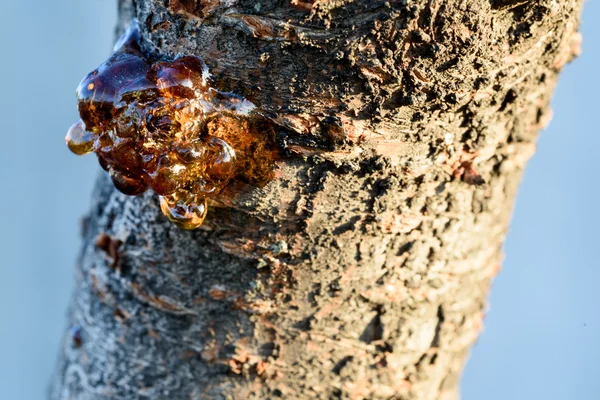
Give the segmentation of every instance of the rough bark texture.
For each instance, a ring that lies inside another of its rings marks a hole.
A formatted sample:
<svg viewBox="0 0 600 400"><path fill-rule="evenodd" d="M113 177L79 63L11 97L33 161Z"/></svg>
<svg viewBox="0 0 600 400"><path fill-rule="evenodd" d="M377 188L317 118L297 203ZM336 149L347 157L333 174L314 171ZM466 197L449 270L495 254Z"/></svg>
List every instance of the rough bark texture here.
<svg viewBox="0 0 600 400"><path fill-rule="evenodd" d="M235 183L210 209L204 228L191 232L178 229L164 218L152 193L130 198L115 191L104 173L99 180L84 232L84 246L76 276L77 281L70 312L71 328L64 341L49 397L54 400L79 399L457 399L460 374L469 350L481 330L489 284L500 267L503 242L523 167L534 151L537 132L549 121L549 100L560 69L578 52L580 0L529 0L371 1L355 0L141 0L120 2L120 31L133 16L142 22L144 52L162 57L191 53L205 58L219 89L237 92L253 102L280 127L280 143L285 155L277 165L277 178L261 189Z"/></svg>

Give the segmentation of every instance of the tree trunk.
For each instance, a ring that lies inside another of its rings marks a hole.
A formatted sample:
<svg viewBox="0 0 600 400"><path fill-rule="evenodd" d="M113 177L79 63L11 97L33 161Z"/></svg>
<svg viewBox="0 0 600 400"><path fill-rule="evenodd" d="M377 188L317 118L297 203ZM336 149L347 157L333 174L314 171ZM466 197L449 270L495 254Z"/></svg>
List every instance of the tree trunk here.
<svg viewBox="0 0 600 400"><path fill-rule="evenodd" d="M261 0L124 0L120 2L120 32L134 16L141 22L143 51L160 58L189 53L203 58L213 75L213 86L249 98L278 128L278 143L283 156L276 162L276 178L261 188L235 183L211 203L205 223L196 231L182 231L162 216L155 193L132 197L117 192L104 172L99 179L84 230L84 240L69 317L70 321L49 395L52 400L82 399L457 399L459 378L470 348L482 328L490 282L500 268L503 242L523 167L534 151L537 133L550 119L549 100L560 70L578 52L580 0L418 0Z"/></svg>

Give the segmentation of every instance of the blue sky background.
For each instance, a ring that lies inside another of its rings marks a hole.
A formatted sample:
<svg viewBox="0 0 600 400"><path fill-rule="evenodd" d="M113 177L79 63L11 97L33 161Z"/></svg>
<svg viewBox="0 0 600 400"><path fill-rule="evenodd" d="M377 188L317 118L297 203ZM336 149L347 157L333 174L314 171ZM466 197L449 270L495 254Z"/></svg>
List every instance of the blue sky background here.
<svg viewBox="0 0 600 400"><path fill-rule="evenodd" d="M0 114L2 142L0 147L1 217L0 242L2 278L0 282L0 398L10 400L43 400L65 326L65 313L72 288L73 267L80 245L79 234L80 218L88 208L91 191L98 169L95 157L73 157L62 142L66 130L77 118L74 91L81 78L105 59L111 51L116 13L116 0L0 0L2 54L0 58ZM600 27L600 3L588 0L583 17L584 52L581 57L565 69L554 98L554 121L540 137L538 152L530 162L520 192L506 248L507 257L502 271L494 284L484 332L474 348L462 384L463 400L501 400L558 399L594 400L600 398L600 263L598 253L600 236L598 152L600 148L598 129L600 82L598 78Z"/></svg>

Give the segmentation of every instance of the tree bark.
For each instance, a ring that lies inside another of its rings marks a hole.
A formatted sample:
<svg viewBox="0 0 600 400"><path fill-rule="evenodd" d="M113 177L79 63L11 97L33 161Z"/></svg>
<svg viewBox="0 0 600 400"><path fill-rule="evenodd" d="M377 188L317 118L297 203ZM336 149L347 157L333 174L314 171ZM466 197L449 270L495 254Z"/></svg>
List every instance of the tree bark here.
<svg viewBox="0 0 600 400"><path fill-rule="evenodd" d="M469 350L482 328L489 285L500 268L503 242L524 164L534 151L537 133L550 119L549 101L560 69L578 53L580 0L452 0L448 1L278 0L121 0L119 32L135 17L141 22L143 51L160 58L192 53L205 59L217 88L238 93L253 102L278 128L282 156L276 166L276 178L262 188L234 183L211 204L205 224L197 231L184 231L165 220L153 192L131 198L115 190L104 172L99 178L83 234L84 244L76 272L76 288L70 308L69 324L50 391L51 400L124 399L457 399L459 378Z"/></svg>

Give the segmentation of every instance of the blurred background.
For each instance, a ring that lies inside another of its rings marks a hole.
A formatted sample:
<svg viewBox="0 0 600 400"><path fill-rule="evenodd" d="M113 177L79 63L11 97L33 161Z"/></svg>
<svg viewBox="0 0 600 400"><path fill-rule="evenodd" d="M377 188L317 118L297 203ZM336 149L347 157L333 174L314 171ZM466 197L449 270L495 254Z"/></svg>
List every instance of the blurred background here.
<svg viewBox="0 0 600 400"><path fill-rule="evenodd" d="M82 77L107 58L111 51L116 14L116 0L30 0L0 2L1 77L0 114L2 142L0 149L1 209L0 250L0 400L43 400L66 324L65 314L72 288L73 267L79 250L80 219L88 207L92 186L99 170L95 157L77 157L69 153L62 138L77 116L74 91ZM557 399L594 400L600 398L600 261L597 253L600 229L598 152L600 148L597 117L600 92L597 70L600 63L600 1L586 3L582 28L584 38L583 55L565 68L553 101L554 121L540 137L538 151L528 165L506 246L506 260L502 271L494 283L485 330L473 350L462 381L462 400Z"/></svg>

